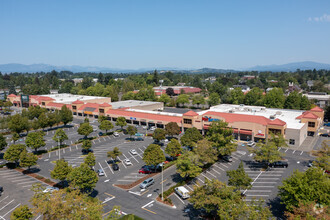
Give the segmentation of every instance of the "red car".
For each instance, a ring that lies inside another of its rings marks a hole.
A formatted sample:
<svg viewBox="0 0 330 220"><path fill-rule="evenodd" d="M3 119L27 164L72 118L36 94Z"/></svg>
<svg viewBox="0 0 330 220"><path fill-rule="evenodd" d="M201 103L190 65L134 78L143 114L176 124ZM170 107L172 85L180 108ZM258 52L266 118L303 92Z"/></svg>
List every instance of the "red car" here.
<svg viewBox="0 0 330 220"><path fill-rule="evenodd" d="M140 173L144 174L148 174L152 173L152 171L148 169L144 168L141 168L138 173L140 174Z"/></svg>

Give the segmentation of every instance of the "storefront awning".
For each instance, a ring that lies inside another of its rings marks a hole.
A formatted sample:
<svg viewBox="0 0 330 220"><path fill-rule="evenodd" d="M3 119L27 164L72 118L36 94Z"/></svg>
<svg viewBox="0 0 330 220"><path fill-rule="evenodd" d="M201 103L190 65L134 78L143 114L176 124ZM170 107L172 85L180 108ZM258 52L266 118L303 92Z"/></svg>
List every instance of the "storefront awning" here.
<svg viewBox="0 0 330 220"><path fill-rule="evenodd" d="M250 130L245 130L241 129L239 132L240 134L251 135L252 135L252 131Z"/></svg>

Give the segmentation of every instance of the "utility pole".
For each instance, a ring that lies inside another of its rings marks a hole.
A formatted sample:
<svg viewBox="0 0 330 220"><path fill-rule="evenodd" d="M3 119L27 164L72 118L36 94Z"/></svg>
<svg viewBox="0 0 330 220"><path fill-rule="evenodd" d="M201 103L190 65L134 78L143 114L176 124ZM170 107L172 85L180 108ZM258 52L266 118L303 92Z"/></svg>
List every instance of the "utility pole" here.
<svg viewBox="0 0 330 220"><path fill-rule="evenodd" d="M162 202L164 200L163 195L163 181L164 183L163 178L163 169L164 163L162 166Z"/></svg>
<svg viewBox="0 0 330 220"><path fill-rule="evenodd" d="M58 140L59 152L59 161L60 159L60 146L61 148L60 143Z"/></svg>

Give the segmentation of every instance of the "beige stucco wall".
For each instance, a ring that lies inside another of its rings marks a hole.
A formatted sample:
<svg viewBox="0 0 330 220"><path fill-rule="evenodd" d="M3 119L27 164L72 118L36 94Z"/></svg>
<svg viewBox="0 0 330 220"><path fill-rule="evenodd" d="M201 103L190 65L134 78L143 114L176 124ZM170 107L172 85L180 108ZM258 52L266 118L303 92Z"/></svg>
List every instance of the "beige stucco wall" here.
<svg viewBox="0 0 330 220"><path fill-rule="evenodd" d="M131 107L131 109L146 110L152 111L159 110L163 110L164 108L164 103L160 102L162 103L156 103L147 105L139 106Z"/></svg>
<svg viewBox="0 0 330 220"><path fill-rule="evenodd" d="M111 103L111 98L109 97L105 97L103 98L93 99L87 100L83 100L84 103L96 103L100 104L105 103Z"/></svg>

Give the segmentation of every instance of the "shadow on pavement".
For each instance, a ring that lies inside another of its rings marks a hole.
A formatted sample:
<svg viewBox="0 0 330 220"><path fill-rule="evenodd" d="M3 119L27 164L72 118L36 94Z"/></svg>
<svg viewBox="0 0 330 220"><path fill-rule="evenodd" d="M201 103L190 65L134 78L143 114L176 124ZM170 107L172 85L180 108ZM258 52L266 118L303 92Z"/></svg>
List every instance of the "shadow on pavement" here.
<svg viewBox="0 0 330 220"><path fill-rule="evenodd" d="M285 209L285 205L281 204L281 201L279 197L277 197L273 199L268 201L267 204L269 207L270 205L270 210L272 213L274 217L275 215L276 219L285 219L284 214Z"/></svg>

